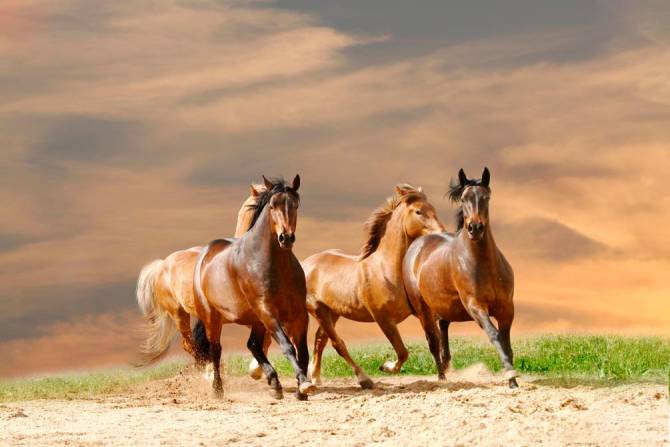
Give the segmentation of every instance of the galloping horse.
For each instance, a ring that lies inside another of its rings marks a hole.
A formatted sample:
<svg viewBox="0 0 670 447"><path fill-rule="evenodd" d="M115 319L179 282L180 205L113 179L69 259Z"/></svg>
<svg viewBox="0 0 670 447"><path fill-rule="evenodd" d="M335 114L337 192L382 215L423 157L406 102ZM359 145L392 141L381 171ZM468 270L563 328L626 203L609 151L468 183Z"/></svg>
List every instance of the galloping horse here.
<svg viewBox="0 0 670 447"><path fill-rule="evenodd" d="M197 259L202 247L193 247L175 252L162 260L156 260L146 265L140 273L137 286L137 301L147 323L146 338L140 347L141 358L135 363L145 365L159 360L167 351L177 328L182 336L182 344L185 351L194 357L198 365L209 361L209 352L200 350L193 340L190 324L190 315L196 315L193 291L193 276ZM252 184L250 195L239 210L235 237L239 237L249 228L259 195L266 190L264 185Z"/></svg>
<svg viewBox="0 0 670 447"><path fill-rule="evenodd" d="M266 332L270 333L278 343L295 370L298 383L297 397L303 401L315 388L306 375L309 358L307 343L308 316L305 301L305 276L299 262L291 250L295 239L300 179L297 175L290 186L282 180L270 181L264 178L266 190L259 195L250 227L239 239L221 239L213 241L201 251L196 263L193 283L195 294L194 303L199 320L194 330L197 335L196 342L201 349L208 345L214 368L213 389L218 395L223 391L220 373L220 358L221 354L220 335L223 324L234 323L252 327L247 346L263 369L276 398L282 398L282 390L277 374L263 351L263 342Z"/></svg>
<svg viewBox="0 0 670 447"><path fill-rule="evenodd" d="M404 184L396 186L394 195L386 200L386 204L376 210L366 224L368 239L359 256L347 255L338 250L328 250L309 257L303 263L307 281L307 308L320 324L316 334L310 376L317 384L320 376L322 354L329 337L335 349L353 369L362 388L373 388L373 383L358 365L352 360L344 343L335 330L336 320L341 317L361 322L377 322L397 353L397 361L387 361L381 366L383 371L394 373L399 371L408 354L396 326L412 313L408 303L402 279L402 260L409 245L415 238L431 232L443 231L443 226L436 216L436 212L421 189Z"/></svg>
<svg viewBox="0 0 670 447"><path fill-rule="evenodd" d="M518 387L510 339L510 332L514 314L513 296L514 280L512 268L496 245L489 225L490 174L486 167L480 180L468 179L463 170L459 171L458 182L451 182L449 194L452 201L460 204L457 215L458 231L453 235L445 233L425 236L414 241L408 250L403 263L403 276L409 299L423 327L438 370L438 377L443 380L451 359L448 338L449 322L475 320L485 332L501 358L511 388ZM497 329L489 317L494 317L499 324ZM436 319L440 329L436 328Z"/></svg>

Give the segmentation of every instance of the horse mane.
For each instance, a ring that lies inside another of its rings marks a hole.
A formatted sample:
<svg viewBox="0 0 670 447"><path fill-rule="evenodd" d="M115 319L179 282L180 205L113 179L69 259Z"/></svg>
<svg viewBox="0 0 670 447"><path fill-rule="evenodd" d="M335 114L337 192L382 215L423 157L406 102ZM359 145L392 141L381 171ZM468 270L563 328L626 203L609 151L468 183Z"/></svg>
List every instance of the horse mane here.
<svg viewBox="0 0 670 447"><path fill-rule="evenodd" d="M449 185L449 189L446 195L447 195L452 203L458 203L459 205L456 211L456 217L457 231L460 231L464 225L464 217L462 205L460 203L464 189L468 186L483 186L481 179L466 179L465 184L462 185L458 179L454 179L452 178Z"/></svg>
<svg viewBox="0 0 670 447"><path fill-rule="evenodd" d="M247 205L249 209L253 209L254 213L248 228L247 231L251 230L257 221L261 214L273 195L279 193L288 193L293 195L299 199L299 195L297 191L293 190L286 182L283 178L273 178L269 180L272 186L259 194L255 203L251 203Z"/></svg>
<svg viewBox="0 0 670 447"><path fill-rule="evenodd" d="M403 202L410 203L416 200L426 200L426 197L422 190L414 187L408 184L398 184L394 195L386 199L385 203L374 211L365 223L365 231L367 234L367 241L363 246L360 253L359 260L363 260L376 251L385 233L387 224L396 208Z"/></svg>

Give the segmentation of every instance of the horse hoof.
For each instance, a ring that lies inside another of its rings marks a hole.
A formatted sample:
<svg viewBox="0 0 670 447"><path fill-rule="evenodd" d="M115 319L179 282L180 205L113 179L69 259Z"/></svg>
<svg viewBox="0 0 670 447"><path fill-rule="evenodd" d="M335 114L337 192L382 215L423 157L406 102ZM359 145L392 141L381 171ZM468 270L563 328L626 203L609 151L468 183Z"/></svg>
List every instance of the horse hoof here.
<svg viewBox="0 0 670 447"><path fill-rule="evenodd" d="M390 373L397 373L398 371L396 367L397 363L398 362L392 361L386 361L380 366L380 370L383 372Z"/></svg>
<svg viewBox="0 0 670 447"><path fill-rule="evenodd" d="M312 383L308 381L307 381L300 384L298 389L299 393L307 395L311 394L316 391L316 386Z"/></svg>
<svg viewBox="0 0 670 447"><path fill-rule="evenodd" d="M283 393L282 389L271 389L270 392L271 397L277 400L279 400L283 399Z"/></svg>
<svg viewBox="0 0 670 447"><path fill-rule="evenodd" d="M446 382L446 377L444 373L442 373L438 375L438 381L442 382Z"/></svg>
<svg viewBox="0 0 670 447"><path fill-rule="evenodd" d="M223 388L222 386L220 387L215 387L212 389L213 397L218 398L216 399L222 398L224 394Z"/></svg>
<svg viewBox="0 0 670 447"><path fill-rule="evenodd" d="M296 391L296 396L297 400L302 401L307 401L308 399L308 395L303 393L297 392Z"/></svg>
<svg viewBox="0 0 670 447"><path fill-rule="evenodd" d="M360 380L359 383L362 389L373 389L374 387L374 383L371 379L367 378L366 379Z"/></svg>
<svg viewBox="0 0 670 447"><path fill-rule="evenodd" d="M513 379L509 379L509 388L511 389L515 389L519 387L518 382L517 384L516 378L511 378Z"/></svg>
<svg viewBox="0 0 670 447"><path fill-rule="evenodd" d="M250 364L248 369L248 373L251 378L255 380L260 380L263 372L261 368L256 360L252 360Z"/></svg>

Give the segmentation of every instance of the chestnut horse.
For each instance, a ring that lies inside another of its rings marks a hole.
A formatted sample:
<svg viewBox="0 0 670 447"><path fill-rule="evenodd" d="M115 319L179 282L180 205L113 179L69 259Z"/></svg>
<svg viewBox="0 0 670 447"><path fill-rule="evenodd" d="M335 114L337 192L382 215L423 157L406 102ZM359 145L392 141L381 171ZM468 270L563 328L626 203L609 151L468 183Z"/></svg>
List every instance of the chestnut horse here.
<svg viewBox="0 0 670 447"><path fill-rule="evenodd" d="M438 219L434 208L420 188L415 188L409 185L397 185L393 196L387 199L385 205L376 210L366 224L368 239L359 256L347 255L338 250L329 250L313 255L303 262L307 283L307 308L320 324L316 334L310 376L317 384L320 377L322 354L329 337L335 349L353 369L362 388L371 388L374 384L358 365L352 360L344 343L335 330L336 321L341 317L361 322L376 322L394 347L398 361L388 361L380 368L386 372L397 373L409 355L397 329L397 324L406 319L412 312L407 299L402 279L402 260L411 242L418 237L431 232L443 231L443 226Z"/></svg>
<svg viewBox="0 0 670 447"><path fill-rule="evenodd" d="M276 340L294 368L298 382L297 397L303 401L315 388L306 375L309 358L307 342L308 315L305 303L305 277L301 265L293 253L299 196L300 177L296 176L290 186L282 180L269 181L264 178L267 190L259 195L250 229L238 239L221 239L213 241L202 250L196 262L193 284L195 293L195 307L199 319L194 330L198 347L208 346L214 369L213 387L216 394L222 393L222 382L220 374L220 360L221 352L220 337L222 325L232 323L249 326L251 331L247 346L262 368L276 398L282 398L282 390L277 374L263 351L263 343L266 331Z"/></svg>
<svg viewBox="0 0 670 447"><path fill-rule="evenodd" d="M474 320L483 329L498 352L505 370L505 376L511 388L519 387L515 379L518 375L513 366L513 354L510 339L510 332L514 314L513 296L514 280L512 268L496 245L491 230L489 219L489 202L491 195L489 170L485 167L481 180L468 179L463 170L459 171L458 182L451 182L449 194L451 200L460 204L457 216L458 231L454 234L437 234L425 236L414 241L408 250L403 263L403 276L409 299L424 329L428 344L437 366L439 379L443 380L451 359L448 338L449 323ZM491 322L491 316L497 320L498 328Z"/></svg>
<svg viewBox="0 0 670 447"><path fill-rule="evenodd" d="M146 338L140 347L140 359L135 363L139 366L149 364L158 360L166 353L177 330L181 333L183 349L195 358L197 364L205 363L209 358L209 351L200 351L193 341L190 323L190 315L196 315L193 296L193 277L196 261L202 247L193 247L174 252L164 259L155 260L143 268L139 276L137 287L137 300L140 308L146 319ZM249 228L259 195L266 189L264 185L252 184L250 195L239 210L235 237L239 237Z"/></svg>

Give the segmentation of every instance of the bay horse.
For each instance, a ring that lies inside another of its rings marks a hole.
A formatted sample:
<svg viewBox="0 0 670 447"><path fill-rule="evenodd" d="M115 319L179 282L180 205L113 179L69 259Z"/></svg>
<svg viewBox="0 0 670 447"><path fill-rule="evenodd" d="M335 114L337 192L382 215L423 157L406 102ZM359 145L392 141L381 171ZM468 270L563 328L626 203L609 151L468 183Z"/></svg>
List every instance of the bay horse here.
<svg viewBox="0 0 670 447"><path fill-rule="evenodd" d="M489 170L485 167L481 179L468 179L462 168L458 174L458 181L450 183L449 196L452 201L459 204L457 215L457 232L453 234L444 233L425 236L414 241L409 248L403 263L404 282L410 302L423 328L438 370L438 378L444 380L451 359L448 337L449 323L474 320L485 332L500 356L510 388L518 387L516 379L518 375L514 368L510 334L514 313L513 297L514 277L512 268L496 245L491 229L489 214L489 202L491 195ZM495 318L498 324L497 329L489 317Z"/></svg>
<svg viewBox="0 0 670 447"><path fill-rule="evenodd" d="M406 251L412 241L422 235L437 231L443 231L443 227L422 189L405 184L396 185L394 195L387 199L386 203L375 211L366 223L368 239L358 256L347 255L339 250L328 250L309 257L303 263L307 284L307 309L319 324L315 337L313 357L309 372L312 379L318 384L320 379L322 354L329 338L337 352L352 368L362 388L372 388L374 384L361 368L351 358L344 342L335 331L335 324L340 317L362 322L376 322L394 347L397 357L396 361L387 361L380 367L384 372L397 373L409 355L397 329L397 324L406 319L412 312L407 299L402 278L402 261Z"/></svg>
<svg viewBox="0 0 670 447"><path fill-rule="evenodd" d="M238 239L220 239L210 242L201 252L196 262L193 283L195 294L194 304L199 319L194 330L199 348L208 347L214 370L213 390L217 395L222 393L220 366L221 349L220 340L222 325L231 323L249 326L251 331L247 346L262 368L275 397L282 398L283 394L276 371L269 362L263 350L264 337L267 332L276 340L295 371L298 384L297 398L303 400L316 389L306 375L309 359L307 341L308 315L305 302L306 292L304 271L292 251L295 238L299 197L300 177L296 176L290 185L282 180L264 180L266 190L259 195L249 230Z"/></svg>
<svg viewBox="0 0 670 447"><path fill-rule="evenodd" d="M202 247L193 247L174 252L164 259L155 260L144 267L139 276L136 293L138 304L145 318L145 339L140 347L140 358L134 362L138 366L146 365L157 361L165 355L177 330L181 333L183 349L195 359L196 363L202 365L210 359L208 350L202 351L194 342L189 318L196 315L194 303L193 279L195 264ZM246 199L238 213L235 237L239 237L249 228L259 196L266 189L265 185L251 184L251 195Z"/></svg>

